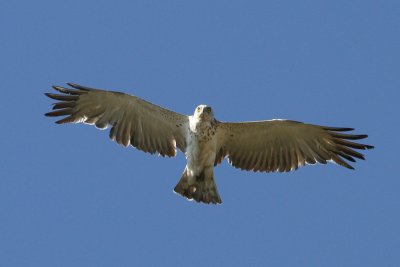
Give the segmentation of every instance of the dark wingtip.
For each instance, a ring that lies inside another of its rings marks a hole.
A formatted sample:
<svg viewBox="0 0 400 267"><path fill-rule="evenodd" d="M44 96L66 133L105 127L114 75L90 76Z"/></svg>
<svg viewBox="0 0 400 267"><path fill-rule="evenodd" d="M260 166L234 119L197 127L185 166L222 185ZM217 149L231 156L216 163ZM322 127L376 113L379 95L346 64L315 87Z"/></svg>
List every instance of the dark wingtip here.
<svg viewBox="0 0 400 267"><path fill-rule="evenodd" d="M57 124L71 123L75 122L75 120L74 116L71 115L71 116L64 118L55 122Z"/></svg>
<svg viewBox="0 0 400 267"><path fill-rule="evenodd" d="M80 86L74 83L68 82L66 84L72 87L75 87L73 88Z"/></svg>
<svg viewBox="0 0 400 267"><path fill-rule="evenodd" d="M65 93L65 89L60 86L54 85L53 84L52 88L57 91L60 92Z"/></svg>
<svg viewBox="0 0 400 267"><path fill-rule="evenodd" d="M334 131L353 131L354 129L355 128L344 127L343 128L339 128L336 130Z"/></svg>
<svg viewBox="0 0 400 267"><path fill-rule="evenodd" d="M346 127L335 127L323 126L322 125L323 129L331 131L341 132L352 131L354 130L354 128Z"/></svg>
<svg viewBox="0 0 400 267"><path fill-rule="evenodd" d="M80 85L73 83L72 83L69 82L65 84L70 85L68 86L72 87L79 90L88 91L94 90L94 88L92 88Z"/></svg>

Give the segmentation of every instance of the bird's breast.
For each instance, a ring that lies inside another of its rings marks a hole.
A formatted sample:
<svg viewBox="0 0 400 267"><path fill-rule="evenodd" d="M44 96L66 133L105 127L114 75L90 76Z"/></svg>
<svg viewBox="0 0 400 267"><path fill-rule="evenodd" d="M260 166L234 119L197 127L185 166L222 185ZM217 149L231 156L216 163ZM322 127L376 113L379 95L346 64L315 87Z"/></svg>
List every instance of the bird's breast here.
<svg viewBox="0 0 400 267"><path fill-rule="evenodd" d="M213 166L214 164L216 153L217 141L215 132L215 128L211 125L199 125L193 131L191 130L187 137L187 141L186 156L188 163L188 168L196 173L201 171L207 166Z"/></svg>

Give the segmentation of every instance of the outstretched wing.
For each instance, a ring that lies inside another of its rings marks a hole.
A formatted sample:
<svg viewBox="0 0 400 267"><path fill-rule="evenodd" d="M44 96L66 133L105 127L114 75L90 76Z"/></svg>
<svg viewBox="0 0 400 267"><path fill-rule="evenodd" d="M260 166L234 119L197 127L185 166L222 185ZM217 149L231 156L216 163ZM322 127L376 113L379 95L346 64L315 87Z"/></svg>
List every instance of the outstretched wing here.
<svg viewBox="0 0 400 267"><path fill-rule="evenodd" d="M184 152L185 150L185 139L188 121L188 117L163 108L141 99L135 96L117 92L101 90L68 83L73 88L66 88L58 86L53 86L53 88L62 94L56 94L46 93L45 95L60 102L55 103L53 107L54 111L44 114L47 116L68 116L56 122L60 124L67 123L84 123L94 125L98 128L105 129L111 125L110 138L120 144L126 147L131 145L141 150L152 154L157 152L163 156L175 156L177 147Z"/></svg>
<svg viewBox="0 0 400 267"><path fill-rule="evenodd" d="M356 140L366 138L368 135L357 135L340 133L353 130L352 128L341 128L312 125L294 121L284 120L271 120L269 121L246 122L240 123L219 123L217 132L218 136L219 149L215 164L220 163L225 156L228 156L229 161L233 166L244 170L248 170L268 172L288 172L306 164L314 164L317 162L324 164L330 160L342 166L352 169L354 168L344 160L355 162L355 158L364 159L363 155L353 149L372 149L374 146L356 143L348 140Z"/></svg>

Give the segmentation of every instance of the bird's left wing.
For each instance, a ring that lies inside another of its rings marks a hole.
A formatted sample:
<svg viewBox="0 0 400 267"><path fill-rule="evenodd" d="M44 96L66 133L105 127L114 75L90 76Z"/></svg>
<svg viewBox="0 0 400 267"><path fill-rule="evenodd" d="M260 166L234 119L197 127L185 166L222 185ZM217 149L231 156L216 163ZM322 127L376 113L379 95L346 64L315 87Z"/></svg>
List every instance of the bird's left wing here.
<svg viewBox="0 0 400 267"><path fill-rule="evenodd" d="M297 169L297 168L306 164L325 163L330 160L342 166L352 169L354 168L344 160L355 162L355 158L364 159L363 155L353 149L370 149L374 147L372 146L356 143L348 140L366 139L367 135L361 135L345 134L341 132L354 130L350 128L327 127L286 120L272 120L268 121L263 121L236 123L230 123L220 122L217 129L218 141L219 146L215 164L220 163L225 156L228 156L229 161L233 166L244 170L248 170L268 172L285 172Z"/></svg>
<svg viewBox="0 0 400 267"><path fill-rule="evenodd" d="M55 103L53 107L54 111L44 114L47 116L68 116L55 123L84 123L94 125L98 128L104 129L111 125L110 138L120 144L126 146L131 145L143 151L151 153L158 153L163 156L175 156L177 147L184 152L185 150L185 141L188 121L188 117L163 108L141 99L135 96L117 92L101 90L68 83L73 88L66 88L58 86L53 86L53 88L62 94L56 94L46 93L46 96L61 102Z"/></svg>

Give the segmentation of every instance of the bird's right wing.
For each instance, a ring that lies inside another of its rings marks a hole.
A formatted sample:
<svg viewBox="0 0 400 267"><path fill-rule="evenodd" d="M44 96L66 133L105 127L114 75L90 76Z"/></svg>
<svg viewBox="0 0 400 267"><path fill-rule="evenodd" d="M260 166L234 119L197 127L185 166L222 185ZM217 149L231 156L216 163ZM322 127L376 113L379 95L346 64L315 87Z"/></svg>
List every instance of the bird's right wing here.
<svg viewBox="0 0 400 267"><path fill-rule="evenodd" d="M52 87L62 94L56 94L46 93L46 96L61 102L55 103L53 107L54 111L44 114L47 116L68 116L56 122L60 124L65 123L84 123L94 125L98 128L104 129L111 125L110 138L120 144L126 146L131 145L145 152L154 153L158 153L163 156L175 156L177 147L183 152L185 152L185 141L188 122L188 116L182 115L150 103L135 96L118 92L108 91L91 88L69 83L72 88L67 88L56 86Z"/></svg>
<svg viewBox="0 0 400 267"><path fill-rule="evenodd" d="M219 148L215 164L220 163L225 156L228 156L230 162L233 166L244 170L248 170L268 172L273 172L277 171L282 172L293 170L306 164L313 164L317 162L325 164L329 159L342 166L352 169L353 167L344 160L354 162L355 158L364 159L363 155L352 149L370 149L374 147L372 146L353 142L348 140L356 140L366 138L368 135L361 135L345 134L340 132L354 130L351 128L327 127L286 120L272 120L268 121L264 121L233 123L220 122L217 129Z"/></svg>

